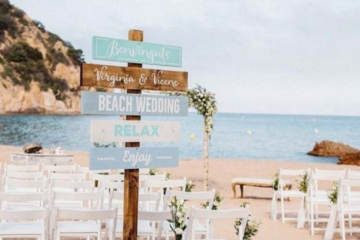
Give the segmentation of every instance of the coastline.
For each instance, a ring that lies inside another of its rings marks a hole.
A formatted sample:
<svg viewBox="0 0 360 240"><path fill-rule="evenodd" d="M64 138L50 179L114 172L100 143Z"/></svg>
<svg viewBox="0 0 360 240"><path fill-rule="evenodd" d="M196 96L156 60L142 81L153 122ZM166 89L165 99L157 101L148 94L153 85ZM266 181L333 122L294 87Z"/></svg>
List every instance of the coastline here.
<svg viewBox="0 0 360 240"><path fill-rule="evenodd" d="M288 161L250 160L235 159L231 160L212 159L209 164L209 189L216 189L224 199L221 206L222 209L236 208L245 202L249 203L252 214L252 219L257 220L262 222L258 234L252 240L296 240L301 239L306 240L323 238L323 232L316 232L314 236L310 236L310 232L307 226L303 229L297 229L294 221L288 221L283 224L279 221L274 221L270 220L271 200L273 190L269 188L244 187L244 199L239 198L240 192L237 186L237 197L233 199L233 194L231 186L231 179L238 177L265 178L273 178L274 174L278 171L280 167L284 168L293 169L319 168L324 169L343 169L348 168L360 171L360 166L355 166L341 165L326 163L307 163ZM177 179L185 177L190 180L195 184L193 191L203 191L203 163L202 159L196 160L185 159L181 160L178 168L158 169L159 172L167 172L171 174L171 179ZM232 221L215 222L215 236L230 239L235 239L233 223ZM14 152L23 152L21 147L8 146L0 145L0 159L1 163L10 162L10 155ZM67 151L65 148L64 153L75 155L75 162L83 166L88 166L88 152ZM298 202L294 199L289 202L290 208L297 207ZM355 234L353 237L347 239L355 239L359 236ZM297 183L293 183L293 188L296 188Z"/></svg>

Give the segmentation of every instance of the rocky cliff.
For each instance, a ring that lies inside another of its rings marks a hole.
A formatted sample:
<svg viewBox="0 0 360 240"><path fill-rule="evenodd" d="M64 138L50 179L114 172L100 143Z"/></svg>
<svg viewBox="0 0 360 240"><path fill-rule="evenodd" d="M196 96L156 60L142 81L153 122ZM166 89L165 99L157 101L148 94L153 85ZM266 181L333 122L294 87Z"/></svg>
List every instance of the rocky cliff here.
<svg viewBox="0 0 360 240"><path fill-rule="evenodd" d="M334 157L339 157L343 156L347 154L352 154L359 153L359 150L345 144L325 140L323 141L315 144L314 149L309 152L306 154L315 156Z"/></svg>
<svg viewBox="0 0 360 240"><path fill-rule="evenodd" d="M80 65L83 60L82 51L75 49L70 43L63 40L58 36L50 32L46 31L44 26L39 22L32 20L21 10L12 5L6 0L0 0L0 114L25 113L62 114L71 114L78 113L80 108L79 83Z"/></svg>

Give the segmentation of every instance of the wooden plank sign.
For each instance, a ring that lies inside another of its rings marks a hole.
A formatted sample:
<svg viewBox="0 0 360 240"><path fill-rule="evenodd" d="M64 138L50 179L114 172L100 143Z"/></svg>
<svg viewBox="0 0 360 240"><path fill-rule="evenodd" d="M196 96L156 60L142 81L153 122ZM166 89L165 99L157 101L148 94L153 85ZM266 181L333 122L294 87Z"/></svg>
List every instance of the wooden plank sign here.
<svg viewBox="0 0 360 240"><path fill-rule="evenodd" d="M182 51L181 47L170 46L158 44L140 42L102 37L94 36L92 40L93 59L100 60L134 63L142 64L159 65L166 66L181 67L182 63Z"/></svg>
<svg viewBox="0 0 360 240"><path fill-rule="evenodd" d="M187 91L188 85L187 79L189 73L184 72L157 70L129 67L111 66L105 65L87 64L83 63L81 67L81 86L90 86L110 88L135 89L142 90L140 89L148 90L171 91L183 92Z"/></svg>
<svg viewBox="0 0 360 240"><path fill-rule="evenodd" d="M90 170L120 169L131 169L154 168L160 168L177 167L179 164L179 149L175 147L168 148L158 147L151 148L92 148L90 151L90 164L89 166Z"/></svg>
<svg viewBox="0 0 360 240"><path fill-rule="evenodd" d="M91 122L91 128L90 132L91 138L91 142L158 142L165 142L178 141L180 138L180 122L164 121L115 121L97 120Z"/></svg>
<svg viewBox="0 0 360 240"><path fill-rule="evenodd" d="M142 94L141 95L117 93L95 92L89 92L81 91L81 113L84 114L111 115L130 115L153 116L187 116L188 110L188 97L168 96L146 95Z"/></svg>

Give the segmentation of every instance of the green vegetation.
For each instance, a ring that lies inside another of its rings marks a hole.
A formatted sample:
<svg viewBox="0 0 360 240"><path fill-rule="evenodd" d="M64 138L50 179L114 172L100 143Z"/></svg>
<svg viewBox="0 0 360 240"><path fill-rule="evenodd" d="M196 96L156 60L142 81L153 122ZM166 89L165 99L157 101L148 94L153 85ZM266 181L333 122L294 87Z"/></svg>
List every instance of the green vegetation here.
<svg viewBox="0 0 360 240"><path fill-rule="evenodd" d="M42 91L47 91L50 89L54 92L56 99L64 101L67 97L66 91L70 91L76 94L80 88L69 89L69 87L66 80L54 77L53 74L57 65L61 63L67 66L72 64L79 66L84 62L84 58L82 50L74 48L70 42L63 41L58 35L46 31L44 26L41 22L34 20L27 20L25 13L21 10L10 4L9 0L0 0L0 42L6 42L5 48L0 53L0 64L4 66L4 72L1 73L1 77L11 79L14 85L19 85L24 86L25 90L30 90L31 81L35 81L40 83L40 87ZM36 42L45 46L47 52L39 51L42 47L37 48L24 42L18 42L23 39L22 32L33 31L35 38ZM35 31L28 26L36 26L40 31ZM5 39L10 36L11 40ZM59 42L66 46L59 45Z"/></svg>
<svg viewBox="0 0 360 240"><path fill-rule="evenodd" d="M15 77L11 69L11 72L5 68L6 75L10 77L13 80L14 84L20 84L24 86L26 90L30 90L30 82L34 80L40 83L42 91L46 91L50 88L58 98L62 100L66 98L63 92L69 89L66 81L62 79L57 78L53 78L48 71L44 64L42 54L37 49L33 48L26 43L22 42L18 42L7 49L3 52L5 59L12 64L13 68L21 77L21 81L18 81Z"/></svg>
<svg viewBox="0 0 360 240"><path fill-rule="evenodd" d="M37 49L33 48L26 43L24 42L19 42L15 44L5 53L5 57L8 61L13 62L21 62L34 61L43 60L42 55Z"/></svg>
<svg viewBox="0 0 360 240"><path fill-rule="evenodd" d="M85 61L84 60L83 51L80 49L68 48L67 54L70 58L72 60L73 64L78 65L78 66Z"/></svg>
<svg viewBox="0 0 360 240"><path fill-rule="evenodd" d="M24 12L19 9L15 8L14 6L10 4L8 0L0 0L0 40L4 39L5 31L7 31L9 35L13 38L16 38L20 33L18 28L17 27L16 22L13 18L15 17L21 19L23 18L24 14Z"/></svg>
<svg viewBox="0 0 360 240"><path fill-rule="evenodd" d="M45 32L45 26L39 21L33 20L33 23L40 31Z"/></svg>
<svg viewBox="0 0 360 240"><path fill-rule="evenodd" d="M15 38L18 32L18 29L14 20L8 15L1 15L0 13L0 36L3 36L5 33L5 31L8 31L9 35L13 38Z"/></svg>
<svg viewBox="0 0 360 240"><path fill-rule="evenodd" d="M11 15L17 18L22 19L24 16L25 15L23 11L19 9L14 7L12 13L11 11Z"/></svg>
<svg viewBox="0 0 360 240"><path fill-rule="evenodd" d="M6 65L4 67L4 71L1 75L4 79L8 77L11 79L14 85L19 85L20 83L20 82L16 77L14 74L13 70L10 66Z"/></svg>
<svg viewBox="0 0 360 240"><path fill-rule="evenodd" d="M0 0L0 15L4 15L8 14L13 7L9 2L8 0Z"/></svg>

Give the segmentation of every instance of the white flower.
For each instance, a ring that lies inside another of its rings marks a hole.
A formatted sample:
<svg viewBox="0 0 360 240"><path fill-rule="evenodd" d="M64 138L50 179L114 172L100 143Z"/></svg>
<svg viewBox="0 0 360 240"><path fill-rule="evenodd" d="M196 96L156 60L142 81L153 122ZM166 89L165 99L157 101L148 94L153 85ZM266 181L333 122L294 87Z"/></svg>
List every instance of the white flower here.
<svg viewBox="0 0 360 240"><path fill-rule="evenodd" d="M176 215L179 219L180 218L183 216L183 213L179 211L179 212L176 213Z"/></svg>
<svg viewBox="0 0 360 240"><path fill-rule="evenodd" d="M176 235L181 235L183 232L184 231L180 228L176 228L175 231Z"/></svg>
<svg viewBox="0 0 360 240"><path fill-rule="evenodd" d="M171 201L167 201L167 205L170 206L172 205L172 202Z"/></svg>
<svg viewBox="0 0 360 240"><path fill-rule="evenodd" d="M221 204L218 202L214 202L214 206L219 206Z"/></svg>
<svg viewBox="0 0 360 240"><path fill-rule="evenodd" d="M192 184L192 183L191 179L188 183L188 184Z"/></svg>
<svg viewBox="0 0 360 240"><path fill-rule="evenodd" d="M183 217L179 217L179 218L178 220L180 224L184 222L185 219Z"/></svg>

